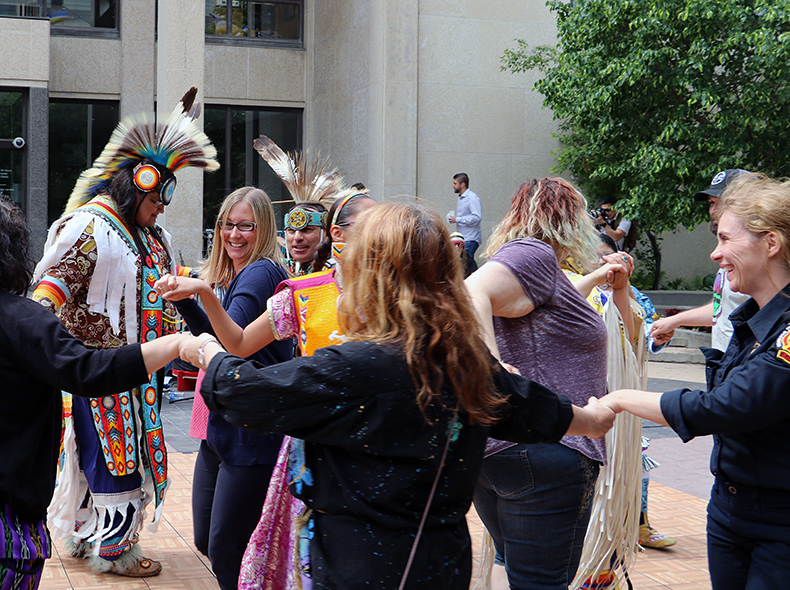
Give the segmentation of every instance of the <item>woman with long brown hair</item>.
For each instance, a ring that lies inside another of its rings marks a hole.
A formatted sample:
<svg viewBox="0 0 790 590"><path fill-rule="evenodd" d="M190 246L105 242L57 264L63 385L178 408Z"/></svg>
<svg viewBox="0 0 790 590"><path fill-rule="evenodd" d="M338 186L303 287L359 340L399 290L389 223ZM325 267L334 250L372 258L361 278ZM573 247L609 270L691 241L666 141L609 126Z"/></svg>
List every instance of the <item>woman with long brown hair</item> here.
<svg viewBox="0 0 790 590"><path fill-rule="evenodd" d="M347 341L277 367L263 368L227 354L212 336L201 335L182 348L182 357L208 369L201 393L209 406L231 422L259 431L279 431L304 440L296 466L302 474L291 490L312 509L308 525L313 588L397 588L403 577L411 588L467 588L471 573L471 544L465 520L488 432L518 441L557 441L563 433L602 435L611 424L612 416L597 405L584 409L573 407L564 397L498 368L479 337L474 311L465 290L458 258L440 216L415 205L387 204L369 209L357 221L357 230L344 257L345 290L339 301L339 320Z"/></svg>

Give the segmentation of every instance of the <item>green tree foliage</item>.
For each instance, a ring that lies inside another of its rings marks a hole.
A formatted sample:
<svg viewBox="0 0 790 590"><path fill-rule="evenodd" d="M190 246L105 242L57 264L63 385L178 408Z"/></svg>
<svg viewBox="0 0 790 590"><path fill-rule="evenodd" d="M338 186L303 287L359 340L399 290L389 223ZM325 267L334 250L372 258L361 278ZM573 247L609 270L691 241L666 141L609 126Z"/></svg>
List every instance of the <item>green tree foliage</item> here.
<svg viewBox="0 0 790 590"><path fill-rule="evenodd" d="M707 208L689 197L706 186L717 171L729 168L742 168L777 176L790 175L790 0L548 0L558 19L558 46L530 47L521 39L516 49L505 51L503 70L518 72L539 69L544 75L535 85L560 122L559 136L563 146L558 156L556 172L571 171L592 201L613 193L624 200L617 207L640 221L641 228L658 232L674 229L679 222L690 228L707 219Z"/></svg>

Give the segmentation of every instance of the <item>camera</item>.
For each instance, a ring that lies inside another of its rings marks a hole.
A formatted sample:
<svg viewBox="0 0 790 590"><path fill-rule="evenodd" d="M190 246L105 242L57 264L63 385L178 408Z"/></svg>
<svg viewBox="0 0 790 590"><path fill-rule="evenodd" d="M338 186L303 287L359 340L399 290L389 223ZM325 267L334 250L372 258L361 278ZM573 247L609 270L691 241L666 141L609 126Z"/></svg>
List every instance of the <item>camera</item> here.
<svg viewBox="0 0 790 590"><path fill-rule="evenodd" d="M593 210L588 212L589 216L594 221L600 216L605 222L608 218L607 217L604 209L599 207L599 208Z"/></svg>

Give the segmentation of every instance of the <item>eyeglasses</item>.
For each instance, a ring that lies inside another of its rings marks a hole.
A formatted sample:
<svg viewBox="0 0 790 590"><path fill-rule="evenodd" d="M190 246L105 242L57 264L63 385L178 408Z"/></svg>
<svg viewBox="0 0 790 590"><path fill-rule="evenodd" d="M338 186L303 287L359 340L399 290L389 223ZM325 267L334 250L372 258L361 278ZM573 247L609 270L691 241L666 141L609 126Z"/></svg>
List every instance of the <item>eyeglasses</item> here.
<svg viewBox="0 0 790 590"><path fill-rule="evenodd" d="M235 223L227 221L218 220L217 225L219 228L229 232L235 227L241 232L248 232L252 231L256 229L256 223L252 222L243 222Z"/></svg>
<svg viewBox="0 0 790 590"><path fill-rule="evenodd" d="M150 196L153 203L155 207L165 207L166 204L161 199L155 198L153 193L148 193L148 196Z"/></svg>

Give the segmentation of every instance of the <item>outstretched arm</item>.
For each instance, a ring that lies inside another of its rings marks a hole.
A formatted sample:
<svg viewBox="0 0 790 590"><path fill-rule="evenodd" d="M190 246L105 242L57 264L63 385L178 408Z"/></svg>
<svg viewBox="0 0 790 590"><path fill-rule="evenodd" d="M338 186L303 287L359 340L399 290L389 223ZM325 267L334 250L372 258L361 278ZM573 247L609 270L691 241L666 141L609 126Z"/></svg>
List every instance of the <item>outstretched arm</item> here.
<svg viewBox="0 0 790 590"><path fill-rule="evenodd" d="M166 299L179 300L199 295L207 316L216 335L225 348L233 354L245 358L253 354L275 340L267 311L243 329L227 313L209 285L200 279L168 276L157 281L155 289Z"/></svg>
<svg viewBox="0 0 790 590"><path fill-rule="evenodd" d="M669 425L661 410L660 400L663 393L652 392L630 389L620 389L612 392L600 399L600 404L607 406L617 413L624 411L666 426Z"/></svg>

